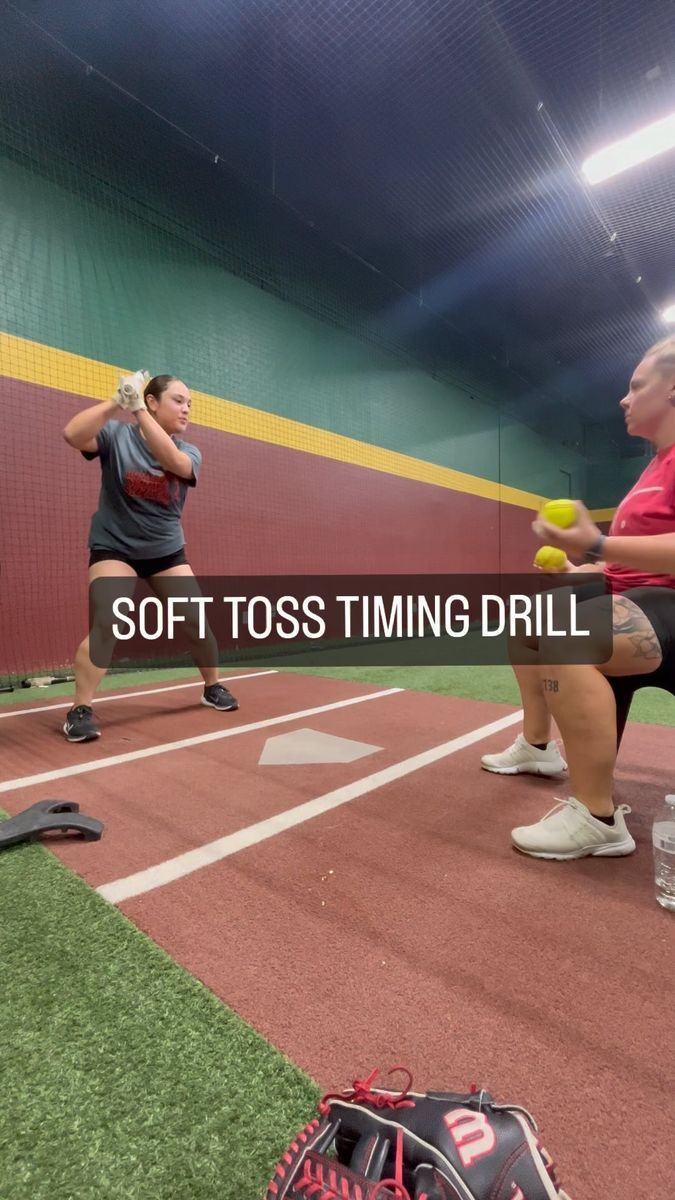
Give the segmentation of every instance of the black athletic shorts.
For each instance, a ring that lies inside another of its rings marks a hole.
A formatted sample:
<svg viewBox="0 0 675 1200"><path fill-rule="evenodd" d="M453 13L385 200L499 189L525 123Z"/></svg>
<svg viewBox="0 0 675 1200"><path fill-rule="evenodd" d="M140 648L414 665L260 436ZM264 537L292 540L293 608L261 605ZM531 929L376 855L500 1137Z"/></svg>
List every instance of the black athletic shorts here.
<svg viewBox="0 0 675 1200"><path fill-rule="evenodd" d="M655 671L628 677L634 687L645 686L671 688L675 687L675 589L665 587L647 586L638 586L615 594L619 598L629 599L642 611L654 630L661 649L662 663ZM579 603L609 593L603 581L586 584L580 583L573 587Z"/></svg>
<svg viewBox="0 0 675 1200"><path fill-rule="evenodd" d="M642 686L663 687L671 689L675 684L675 589L663 587L643 586L629 589L619 594L632 601L643 611L653 628L660 645L662 656L662 663L656 671L638 677Z"/></svg>
<svg viewBox="0 0 675 1200"><path fill-rule="evenodd" d="M97 547L90 549L89 566L102 561L117 561L122 562L131 567L141 579L145 579L176 566L187 563L185 546L169 555L153 558L134 558L121 553Z"/></svg>

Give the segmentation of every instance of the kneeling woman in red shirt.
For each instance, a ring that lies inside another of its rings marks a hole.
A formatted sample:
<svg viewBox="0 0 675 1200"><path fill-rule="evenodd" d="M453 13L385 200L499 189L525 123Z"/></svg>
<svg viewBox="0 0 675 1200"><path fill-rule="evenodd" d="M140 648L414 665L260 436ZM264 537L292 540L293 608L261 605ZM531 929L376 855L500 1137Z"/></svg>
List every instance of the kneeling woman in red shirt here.
<svg viewBox="0 0 675 1200"><path fill-rule="evenodd" d="M542 858L572 859L588 855L615 856L633 853L636 845L623 820L627 807L614 808L613 778L617 752L617 709L614 684L621 678L635 686L675 686L675 336L653 346L636 367L621 405L629 434L652 442L657 453L617 509L607 536L602 535L582 504L577 503L577 524L566 530L538 521L533 527L539 539L587 562L569 570L603 572L612 607L612 650L608 661L596 665L514 666L523 701L524 733L503 753L483 756L483 769L505 774L529 773L554 776L567 766L555 742L550 740L552 717L559 728L569 766L572 796L535 824L512 830L513 844L523 853ZM544 663L543 646L538 654Z"/></svg>

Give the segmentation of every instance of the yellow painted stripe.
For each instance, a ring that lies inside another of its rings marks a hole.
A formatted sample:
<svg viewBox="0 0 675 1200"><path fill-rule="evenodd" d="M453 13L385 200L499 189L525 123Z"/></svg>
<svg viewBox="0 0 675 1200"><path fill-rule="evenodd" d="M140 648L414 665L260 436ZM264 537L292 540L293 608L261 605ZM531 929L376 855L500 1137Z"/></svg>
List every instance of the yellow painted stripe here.
<svg viewBox="0 0 675 1200"><path fill-rule="evenodd" d="M545 497L442 466L218 397L193 390L192 420L196 425L304 452L444 488L493 500L537 512ZM32 384L102 401L110 398L117 386L119 375L137 368L115 366L12 335L0 332L0 374Z"/></svg>
<svg viewBox="0 0 675 1200"><path fill-rule="evenodd" d="M615 514L616 508L603 508L601 509L590 510L590 514L592 518L596 523L601 522L611 522Z"/></svg>
<svg viewBox="0 0 675 1200"><path fill-rule="evenodd" d="M28 383L65 391L77 395L98 400L109 399L117 387L120 373L129 373L128 368L122 369L45 345L0 332L0 373Z"/></svg>

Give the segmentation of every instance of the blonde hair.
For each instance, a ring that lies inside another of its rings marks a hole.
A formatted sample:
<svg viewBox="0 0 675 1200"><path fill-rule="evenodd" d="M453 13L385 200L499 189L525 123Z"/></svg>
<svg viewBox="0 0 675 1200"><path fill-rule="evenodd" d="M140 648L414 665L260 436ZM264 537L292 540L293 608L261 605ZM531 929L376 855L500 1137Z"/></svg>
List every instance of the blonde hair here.
<svg viewBox="0 0 675 1200"><path fill-rule="evenodd" d="M657 366L665 368L667 370L675 369L675 334L672 334L654 345L645 353L644 358L655 358Z"/></svg>

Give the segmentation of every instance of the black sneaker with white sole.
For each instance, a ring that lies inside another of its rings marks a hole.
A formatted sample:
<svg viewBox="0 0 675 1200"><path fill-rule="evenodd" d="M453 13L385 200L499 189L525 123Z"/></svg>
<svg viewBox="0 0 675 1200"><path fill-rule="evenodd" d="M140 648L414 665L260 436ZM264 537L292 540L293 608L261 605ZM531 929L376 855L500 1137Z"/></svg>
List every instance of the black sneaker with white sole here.
<svg viewBox="0 0 675 1200"><path fill-rule="evenodd" d="M235 697L220 683L216 683L205 687L201 702L204 705L212 707L222 711L229 711L239 709L239 704Z"/></svg>
<svg viewBox="0 0 675 1200"><path fill-rule="evenodd" d="M80 742L93 740L101 735L91 707L86 705L79 705L69 710L63 727L63 731L67 739L72 742Z"/></svg>

